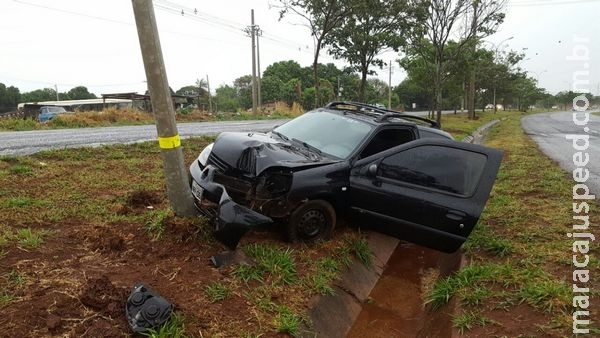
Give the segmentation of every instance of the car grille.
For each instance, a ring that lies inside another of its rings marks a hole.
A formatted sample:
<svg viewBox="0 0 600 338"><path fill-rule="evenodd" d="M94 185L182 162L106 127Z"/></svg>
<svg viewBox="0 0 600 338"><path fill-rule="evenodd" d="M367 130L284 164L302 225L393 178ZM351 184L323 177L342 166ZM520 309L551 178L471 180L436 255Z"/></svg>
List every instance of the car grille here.
<svg viewBox="0 0 600 338"><path fill-rule="evenodd" d="M214 165L218 170L222 172L226 172L230 169L231 169L229 165L211 152L206 163Z"/></svg>

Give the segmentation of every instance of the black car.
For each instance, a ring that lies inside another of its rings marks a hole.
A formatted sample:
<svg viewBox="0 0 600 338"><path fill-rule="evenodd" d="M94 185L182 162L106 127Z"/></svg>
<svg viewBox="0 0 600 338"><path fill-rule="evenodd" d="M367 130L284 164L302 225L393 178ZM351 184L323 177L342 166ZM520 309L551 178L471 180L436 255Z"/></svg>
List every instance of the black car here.
<svg viewBox="0 0 600 338"><path fill-rule="evenodd" d="M378 231L444 252L455 252L471 233L485 205L501 162L502 153L496 149L455 141L434 121L360 103L339 101L306 113L266 133L242 132L222 132L199 156L190 166L192 192L199 210L215 219L214 234L221 242L234 249L243 235L250 229L259 225L274 222L281 225L288 240L312 241L330 237L338 218L356 219Z"/></svg>

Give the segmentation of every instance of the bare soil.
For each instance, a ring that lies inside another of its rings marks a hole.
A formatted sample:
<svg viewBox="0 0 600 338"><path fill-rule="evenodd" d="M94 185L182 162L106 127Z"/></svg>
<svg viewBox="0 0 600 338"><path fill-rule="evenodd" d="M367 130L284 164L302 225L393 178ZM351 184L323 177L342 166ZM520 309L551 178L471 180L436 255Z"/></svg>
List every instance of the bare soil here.
<svg viewBox="0 0 600 338"><path fill-rule="evenodd" d="M181 218L173 216L170 209L161 169L160 151L153 144L93 149L66 150L20 158L5 158L0 161L0 329L0 337L128 337L134 335L125 318L125 301L137 283L144 282L174 305L175 312L182 316L186 334L191 337L248 335L281 336L273 323L274 313L256 311L257 304L249 302L248 293L260 288L260 282L241 282L231 275L233 267L215 268L210 261L211 256L226 249L211 238L209 224L197 218ZM245 236L240 247L257 242L305 253L306 261L296 261L297 272L300 279L310 266L307 262L332 252L327 247L336 245L336 240L313 247L284 243L279 232L269 229L260 229ZM286 289L277 285L270 288L271 303L289 305L297 313L307 307L313 295L300 293L304 285L299 283ZM221 282L233 291L226 299L213 303L204 288L212 282ZM16 235L23 229L43 232L43 243L29 247ZM167 216L159 220L164 231L158 240L148 230L147 225L159 211L164 211ZM207 142L203 140L187 141L186 160L189 164ZM339 229L336 238L348 229Z"/></svg>

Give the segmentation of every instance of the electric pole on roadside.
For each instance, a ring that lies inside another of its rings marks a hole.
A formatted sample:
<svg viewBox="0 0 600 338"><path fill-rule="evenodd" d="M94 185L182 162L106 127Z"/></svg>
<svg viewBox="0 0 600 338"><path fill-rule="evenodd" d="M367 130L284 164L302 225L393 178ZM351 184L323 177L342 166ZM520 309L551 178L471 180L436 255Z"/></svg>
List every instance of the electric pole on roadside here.
<svg viewBox="0 0 600 338"><path fill-rule="evenodd" d="M256 27L254 23L254 11L252 8L251 13L251 21L250 32L252 43L252 111L253 115L257 115L257 89L256 68L256 39L255 35L256 31Z"/></svg>
<svg viewBox="0 0 600 338"><path fill-rule="evenodd" d="M210 87L209 77L208 74L206 75L207 83L208 96L209 106L209 112L213 113L212 112L213 110L212 107L212 101Z"/></svg>
<svg viewBox="0 0 600 338"><path fill-rule="evenodd" d="M392 110L391 109L391 85L392 67L392 62L390 59L389 67L389 71L388 88L388 109Z"/></svg>
<svg viewBox="0 0 600 338"><path fill-rule="evenodd" d="M258 109L262 111L262 105L261 84L261 76L260 59L259 38L261 35L262 37L262 30L258 27L260 26L255 26L256 44L256 48L257 70L258 75L257 84L257 99Z"/></svg>
<svg viewBox="0 0 600 338"><path fill-rule="evenodd" d="M252 41L252 111L255 116L257 113L257 105L260 106L261 97L260 94L260 84L258 79L257 81L257 56L258 40L258 36L262 34L259 27L254 23L254 11L252 8L251 13L251 25L245 28L244 32L250 36ZM259 73L260 71L260 61L258 61Z"/></svg>
<svg viewBox="0 0 600 338"><path fill-rule="evenodd" d="M181 216L192 216L197 215L188 181L188 177L183 155L180 138L175 120L175 113L167 78L165 66L162 54L154 10L151 0L132 0L132 2L140 46L150 94L153 113L155 117L158 136L158 141L162 156L169 201L176 215Z"/></svg>

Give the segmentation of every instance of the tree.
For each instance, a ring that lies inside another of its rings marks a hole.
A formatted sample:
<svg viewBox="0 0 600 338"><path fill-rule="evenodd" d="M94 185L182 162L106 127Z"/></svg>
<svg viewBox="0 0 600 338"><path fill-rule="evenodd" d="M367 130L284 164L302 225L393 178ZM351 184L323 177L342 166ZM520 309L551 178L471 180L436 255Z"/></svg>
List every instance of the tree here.
<svg viewBox="0 0 600 338"><path fill-rule="evenodd" d="M348 0L344 1L334 0L278 0L279 5L275 7L280 8L280 20L291 12L305 21L305 25L309 28L314 41L313 74L315 93L314 98L315 106L319 106L319 86L320 88L318 69L318 61L321 50L325 43L325 39L332 31L336 27L341 25L349 16L351 12L351 8L348 4Z"/></svg>
<svg viewBox="0 0 600 338"><path fill-rule="evenodd" d="M36 103L34 102L52 101L56 100L56 91L51 88L45 88L43 89L39 89L29 92L24 93L20 96L23 102L31 102Z"/></svg>
<svg viewBox="0 0 600 338"><path fill-rule="evenodd" d="M332 30L331 34L326 36L325 41L330 48L329 53L340 59L348 60L352 70L358 72L361 76L361 80L358 93L358 101L365 101L365 88L367 81L367 75L376 74L369 67L374 66L381 68L386 64L378 55L385 49L392 49L396 52L406 42L405 37L409 31L416 30L424 19L426 14L425 2L418 0L350 0L350 5L353 11L349 19L342 22Z"/></svg>
<svg viewBox="0 0 600 338"><path fill-rule="evenodd" d="M236 91L238 99L239 105L244 109L248 109L252 107L252 75L245 75L234 80L234 87Z"/></svg>
<svg viewBox="0 0 600 338"><path fill-rule="evenodd" d="M66 98L70 100L87 99L92 99L97 98L95 94L89 92L87 88L84 86L78 86L73 88L66 93Z"/></svg>
<svg viewBox="0 0 600 338"><path fill-rule="evenodd" d="M310 72L306 73L304 69L295 61L289 60L285 61L276 62L270 65L266 68L262 74L263 78L270 76L277 78L283 82L287 82L293 79L297 79L305 84L309 84L312 76Z"/></svg>
<svg viewBox="0 0 600 338"><path fill-rule="evenodd" d="M281 79L273 76L263 76L262 80L261 89L261 94L264 102L274 102L282 99L283 95L284 83Z"/></svg>
<svg viewBox="0 0 600 338"><path fill-rule="evenodd" d="M238 110L239 106L238 98L237 93L235 88L231 86L224 85L217 88L216 91L216 98L215 96L217 106L220 111L225 111L234 112Z"/></svg>
<svg viewBox="0 0 600 338"><path fill-rule="evenodd" d="M18 103L20 102L21 96L19 89L13 86L6 87L4 83L0 83L0 112L6 112L16 110Z"/></svg>
<svg viewBox="0 0 600 338"><path fill-rule="evenodd" d="M475 40L489 35L495 31L504 18L504 14L501 12L504 7L506 0L430 0L428 10L429 14L425 22L426 36L424 37L417 32L410 37L412 49L423 57L426 61L434 66L433 86L433 110L437 112L437 120L441 123L442 92L444 83L450 74L446 72L446 67L449 60L455 60L463 51L463 47L470 45L476 45ZM451 55L446 50L452 35L456 35L457 46ZM462 21L469 22L468 26L460 27ZM430 44L433 48L433 54L429 54Z"/></svg>

